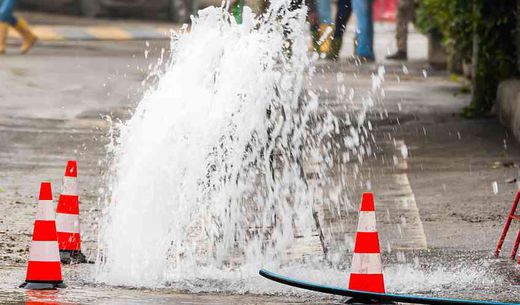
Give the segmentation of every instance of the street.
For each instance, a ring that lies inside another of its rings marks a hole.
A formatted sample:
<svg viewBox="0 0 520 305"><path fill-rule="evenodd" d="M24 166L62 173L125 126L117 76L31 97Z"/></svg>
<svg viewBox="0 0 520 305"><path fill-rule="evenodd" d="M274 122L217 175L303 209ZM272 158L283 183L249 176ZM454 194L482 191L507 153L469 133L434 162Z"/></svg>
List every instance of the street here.
<svg viewBox="0 0 520 305"><path fill-rule="evenodd" d="M500 258L494 258L493 253L518 185L509 181L519 176L520 148L515 138L494 117L467 119L459 115L470 100L467 84L444 71L432 70L426 63L427 41L423 35L415 31L408 37L414 46L408 62L383 61L393 40L393 25L379 23L376 27L376 62L359 66L345 62L334 64L318 59L314 77L305 85L320 95L320 111L330 112L339 117L351 111L351 105L338 99L338 86L343 85L362 94L372 89L372 74L384 65L384 99L370 109L367 116L373 126L376 154L361 162L355 179L352 175L353 162L344 168L339 166L332 168L331 183L347 185L340 193L350 204L335 208L323 203L317 211L323 237L295 249L296 256L325 257L333 263L312 274L305 274L303 270L284 271L323 283L345 286L357 221L357 211L362 191L374 191L387 291L398 293L516 302L520 299L519 268L507 258L518 226L513 226ZM17 304L31 301L67 304L296 304L304 303L335 304L340 299L282 287L257 276L209 281L199 279L183 283L172 283L159 289L114 287L94 282L91 275L96 264L63 266L64 282L70 287L53 293L26 291L15 288L23 282L37 203L38 186L41 181L52 181L56 201L66 160L74 159L78 161L82 247L89 260L95 261L97 254L97 221L101 213L99 198L111 189L104 177L110 160L107 145L111 140L111 125L129 119L145 92L157 84L157 76L149 73L166 68L166 62L158 58L169 58L169 41L165 39L117 41L101 40L65 41L41 41L27 56L20 56L13 51L0 58L0 173L0 285L0 303ZM341 57L352 55L353 30L349 24ZM82 21L60 17L61 25L83 26ZM337 189L331 186L325 199ZM332 266L341 266L343 270L331 270ZM10 40L10 46L18 45L15 40Z"/></svg>

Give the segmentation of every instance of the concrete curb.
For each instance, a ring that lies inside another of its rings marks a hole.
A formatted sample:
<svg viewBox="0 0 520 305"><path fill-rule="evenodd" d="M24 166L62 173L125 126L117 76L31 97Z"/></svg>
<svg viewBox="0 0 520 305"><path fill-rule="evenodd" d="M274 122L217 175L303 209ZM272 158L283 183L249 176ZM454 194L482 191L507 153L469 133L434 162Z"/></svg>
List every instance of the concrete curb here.
<svg viewBox="0 0 520 305"><path fill-rule="evenodd" d="M31 28L41 41L61 41L74 40L81 41L104 40L120 41L131 40L145 40L170 39L170 29L179 30L180 26L166 26L162 27L140 26L54 26L40 26L36 25ZM9 31L9 38L20 39L18 33L11 28Z"/></svg>
<svg viewBox="0 0 520 305"><path fill-rule="evenodd" d="M516 139L520 141L520 80L516 80L512 79L501 82L498 88L496 106L499 119L502 124L511 130L514 135Z"/></svg>

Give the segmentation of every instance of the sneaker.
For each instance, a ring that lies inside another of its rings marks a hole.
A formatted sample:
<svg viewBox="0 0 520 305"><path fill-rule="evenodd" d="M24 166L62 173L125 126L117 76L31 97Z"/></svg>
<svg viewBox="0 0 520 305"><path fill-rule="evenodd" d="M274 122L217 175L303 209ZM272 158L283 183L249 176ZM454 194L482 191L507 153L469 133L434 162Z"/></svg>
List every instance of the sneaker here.
<svg viewBox="0 0 520 305"><path fill-rule="evenodd" d="M387 56L386 59L391 60L407 60L407 51L398 50L396 53L392 54Z"/></svg>

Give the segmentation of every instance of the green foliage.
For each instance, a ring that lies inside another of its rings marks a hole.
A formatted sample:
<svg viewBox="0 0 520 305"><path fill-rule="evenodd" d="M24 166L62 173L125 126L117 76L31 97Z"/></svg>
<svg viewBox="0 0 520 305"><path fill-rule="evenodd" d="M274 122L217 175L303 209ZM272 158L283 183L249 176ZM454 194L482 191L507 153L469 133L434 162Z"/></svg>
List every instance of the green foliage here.
<svg viewBox="0 0 520 305"><path fill-rule="evenodd" d="M478 46L475 51L476 64L475 69L473 95L473 101L471 106L477 114L485 114L493 105L495 100L499 82L516 74L516 53L514 41L514 34L516 26L516 0L503 0L499 1L491 0L481 0L478 7L480 20L476 25L477 39Z"/></svg>
<svg viewBox="0 0 520 305"><path fill-rule="evenodd" d="M516 66L516 49L514 43L517 20L517 0L420 0L417 12L417 25L424 33L440 32L449 55L452 61L464 62L473 64L473 98L471 106L465 112L466 116L478 116L487 114L494 103L497 88L500 81L517 73Z"/></svg>
<svg viewBox="0 0 520 305"><path fill-rule="evenodd" d="M445 45L450 53L457 53L458 57L464 60L471 60L472 41L476 18L474 10L472 6L474 0L420 0L416 14L418 28L425 33L440 32L443 36Z"/></svg>

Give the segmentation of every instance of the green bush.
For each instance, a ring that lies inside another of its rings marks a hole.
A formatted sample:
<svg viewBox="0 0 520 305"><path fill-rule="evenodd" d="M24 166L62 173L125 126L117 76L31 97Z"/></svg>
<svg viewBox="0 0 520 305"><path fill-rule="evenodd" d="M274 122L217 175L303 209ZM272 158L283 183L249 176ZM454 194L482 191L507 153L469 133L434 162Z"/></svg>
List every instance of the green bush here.
<svg viewBox="0 0 520 305"><path fill-rule="evenodd" d="M472 54L472 43L475 15L470 0L420 0L416 14L418 28L425 33L440 32L444 39L444 43L450 55L456 54L460 59L470 61Z"/></svg>
<svg viewBox="0 0 520 305"><path fill-rule="evenodd" d="M473 71L472 89L473 95L472 103L464 113L470 116L486 115L494 104L498 83L502 80L517 74L516 51L515 43L518 5L516 0L420 0L417 10L417 24L419 29L426 33L437 31L441 33L451 62L450 67L457 72L458 63L472 63Z"/></svg>

